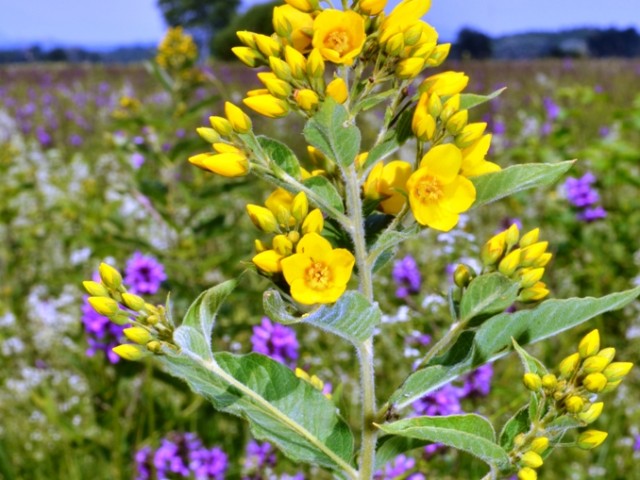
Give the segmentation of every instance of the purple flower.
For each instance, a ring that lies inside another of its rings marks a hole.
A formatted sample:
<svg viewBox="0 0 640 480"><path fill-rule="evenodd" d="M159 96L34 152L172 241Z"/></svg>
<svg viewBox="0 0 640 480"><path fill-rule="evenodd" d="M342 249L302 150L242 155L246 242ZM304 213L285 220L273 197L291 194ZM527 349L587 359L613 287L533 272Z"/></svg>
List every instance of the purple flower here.
<svg viewBox="0 0 640 480"><path fill-rule="evenodd" d="M280 324L271 322L268 317L263 317L260 324L253 327L253 333L251 339L252 347L254 352L260 353L268 356L293 368L298 357L298 351L299 345L295 333L293 329Z"/></svg>
<svg viewBox="0 0 640 480"><path fill-rule="evenodd" d="M460 404L460 400L463 395L462 388L448 384L435 391L419 399L412 404L412 408L417 415L424 416L443 416L462 413L462 409Z"/></svg>
<svg viewBox="0 0 640 480"><path fill-rule="evenodd" d="M136 152L132 154L130 158L130 162L134 169L138 169L143 165L145 161L145 156L138 152Z"/></svg>
<svg viewBox="0 0 640 480"><path fill-rule="evenodd" d="M464 397L477 396L487 396L491 389L491 382L493 375L493 368L491 364L485 364L472 372L465 378L463 387Z"/></svg>
<svg viewBox="0 0 640 480"><path fill-rule="evenodd" d="M149 294L151 295L157 293L162 282L167 279L164 267L154 256L146 256L139 252L135 252L127 262L125 270L124 282L129 288L130 292L138 295Z"/></svg>
<svg viewBox="0 0 640 480"><path fill-rule="evenodd" d="M45 128L39 125L36 129L36 137L42 148L47 148L52 146L53 142L52 138Z"/></svg>
<svg viewBox="0 0 640 480"><path fill-rule="evenodd" d="M395 261L392 273L393 278L397 286L396 295L399 298L405 298L412 294L415 294L419 292L421 284L421 275L417 265L413 257L408 255L402 259Z"/></svg>
<svg viewBox="0 0 640 480"><path fill-rule="evenodd" d="M375 480L392 480L403 476L415 467L416 463L415 459L402 454L400 454L393 460L389 462L379 471L375 472L374 477Z"/></svg>
<svg viewBox="0 0 640 480"><path fill-rule="evenodd" d="M81 146L83 142L83 138L79 135L75 133L69 136L69 142L72 146L76 147Z"/></svg>
<svg viewBox="0 0 640 480"><path fill-rule="evenodd" d="M606 217L606 212L602 206L594 205L600 201L600 194L591 186L597 180L592 173L588 172L580 178L570 177L566 180L564 185L568 201L580 210L577 214L577 218L581 221L590 222L601 219Z"/></svg>
<svg viewBox="0 0 640 480"><path fill-rule="evenodd" d="M91 306L85 296L82 307L82 320L87 340L89 347L86 352L86 355L91 357L100 351L104 352L110 363L114 364L119 362L120 357L111 350L122 342L124 327L113 323L108 318L97 313Z"/></svg>
<svg viewBox="0 0 640 480"><path fill-rule="evenodd" d="M591 208L587 208L577 214L577 218L582 221L589 222L605 218L608 215L602 206L598 206Z"/></svg>
<svg viewBox="0 0 640 480"><path fill-rule="evenodd" d="M136 466L136 475L135 480L150 480L152 474L153 464L152 459L153 453L151 448L147 446L148 447L144 447L136 452L134 458Z"/></svg>
<svg viewBox="0 0 640 480"><path fill-rule="evenodd" d="M545 109L547 118L549 121L553 121L559 116L560 112L560 107L549 97L545 97L543 100L543 105Z"/></svg>
<svg viewBox="0 0 640 480"><path fill-rule="evenodd" d="M633 447L634 451L640 451L640 435L636 435L635 438L635 442Z"/></svg>
<svg viewBox="0 0 640 480"><path fill-rule="evenodd" d="M267 442L261 443L252 440L247 444L243 470L243 480L262 479L261 473L269 467L275 466L276 462L276 457L271 444Z"/></svg>

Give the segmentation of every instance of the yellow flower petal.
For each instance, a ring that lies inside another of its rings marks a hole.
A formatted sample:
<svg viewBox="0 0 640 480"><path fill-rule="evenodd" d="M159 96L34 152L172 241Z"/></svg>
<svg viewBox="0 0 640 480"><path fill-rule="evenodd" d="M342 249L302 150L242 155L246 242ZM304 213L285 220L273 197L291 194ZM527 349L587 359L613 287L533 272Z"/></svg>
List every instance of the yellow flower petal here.
<svg viewBox="0 0 640 480"><path fill-rule="evenodd" d="M423 158L420 164L420 168L427 168L431 174L435 176L443 183L449 183L455 179L460 169L462 162L462 153L454 144L446 144L433 147Z"/></svg>
<svg viewBox="0 0 640 480"><path fill-rule="evenodd" d="M313 37L312 41L313 47L318 49L323 58L337 64L351 65L362 49L366 38L364 17L350 10L345 11L326 9L315 18L313 25Z"/></svg>

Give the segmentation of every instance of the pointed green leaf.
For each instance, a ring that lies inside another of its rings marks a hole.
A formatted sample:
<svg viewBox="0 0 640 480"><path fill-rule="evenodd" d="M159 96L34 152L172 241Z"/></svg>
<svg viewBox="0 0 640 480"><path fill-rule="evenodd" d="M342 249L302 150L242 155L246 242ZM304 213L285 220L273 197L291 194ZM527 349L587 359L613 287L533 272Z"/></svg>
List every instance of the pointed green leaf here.
<svg viewBox="0 0 640 480"><path fill-rule="evenodd" d="M253 434L257 439L272 442L295 462L305 462L343 471L349 471L353 478L353 469L350 464L353 452L353 436L347 425L338 415L335 405L318 390L296 376L288 367L263 355L253 354L239 356L224 352L214 354L211 361L193 354L173 354L169 352L166 356L159 357L159 361L169 373L184 380L197 393L209 400L216 409L247 419ZM194 333L188 331L189 327L183 327L183 336ZM198 342L193 340L185 342L183 337L183 343L192 345Z"/></svg>
<svg viewBox="0 0 640 480"><path fill-rule="evenodd" d="M548 373L547 369L542 362L531 355L525 350L521 347L515 339L512 339L512 344L522 363L526 373L530 372L542 376Z"/></svg>
<svg viewBox="0 0 640 480"><path fill-rule="evenodd" d="M301 171L298 159L292 150L286 145L276 140L263 136L258 137L259 144L276 166L291 176L296 179L300 179L301 175Z"/></svg>
<svg viewBox="0 0 640 480"><path fill-rule="evenodd" d="M194 328L206 339L207 343L210 343L211 335L217 313L221 305L237 285L237 280L230 280L211 288L202 293L190 306L183 320L182 325Z"/></svg>
<svg viewBox="0 0 640 480"><path fill-rule="evenodd" d="M354 109L354 112L363 112L368 110L383 102L391 97L398 92L395 90L391 89L378 93L379 94L368 95L361 101L358 103Z"/></svg>
<svg viewBox="0 0 640 480"><path fill-rule="evenodd" d="M415 417L387 424L380 425L380 429L386 433L415 439L444 444L471 454L481 459L490 465L501 467L509 466L509 458L507 452L495 443L495 433L491 424L484 418L475 414L468 415L460 415L428 417Z"/></svg>
<svg viewBox="0 0 640 480"><path fill-rule="evenodd" d="M307 123L304 128L303 133L307 142L319 150L325 155L343 167L347 167L353 163L359 152L361 140L360 130L353 124L345 107L329 97L324 102L319 109Z"/></svg>
<svg viewBox="0 0 640 480"><path fill-rule="evenodd" d="M497 272L479 276L473 279L463 294L460 305L460 313L461 321L465 322L482 315L494 314L503 311L510 306L516 301L520 284Z"/></svg>
<svg viewBox="0 0 640 480"><path fill-rule="evenodd" d="M379 161L384 159L393 153L398 150L399 146L397 139L395 135L387 136L387 137L384 141L373 147L369 152L366 161L362 168L363 170L367 170L368 168L372 166Z"/></svg>
<svg viewBox="0 0 640 480"><path fill-rule="evenodd" d="M344 213L344 206L342 198L334 186L327 178L320 176L313 176L303 181L303 184L313 192L333 209L341 213ZM316 205L321 208L322 208L322 205Z"/></svg>
<svg viewBox="0 0 640 480"><path fill-rule="evenodd" d="M430 443L430 441L393 435L386 435L380 438L376 452L375 465L375 470L380 470L388 463L394 460L399 455L424 446Z"/></svg>
<svg viewBox="0 0 640 480"><path fill-rule="evenodd" d="M369 253L368 262L375 263L376 259L384 252L396 246L404 241L414 237L419 231L419 226L416 224L402 231L386 231L381 234L372 246Z"/></svg>
<svg viewBox="0 0 640 480"><path fill-rule="evenodd" d="M173 338L174 342L180 347L185 355L194 358L202 358L208 360L212 360L212 354L210 344L199 331L192 327L188 326L181 326L174 331Z"/></svg>
<svg viewBox="0 0 640 480"><path fill-rule="evenodd" d="M499 436L499 443L505 450L510 451L513 446L515 437L519 434L526 432L530 429L531 423L529 412L529 407L525 406L513 415L505 424Z"/></svg>
<svg viewBox="0 0 640 480"><path fill-rule="evenodd" d="M605 312L616 310L626 306L640 295L640 286L633 289L600 297L574 298L563 300L548 300L529 310L496 315L485 322L474 332L463 332L447 354L433 359L427 366L411 374L402 385L390 398L390 403L397 409L403 408L430 392L478 366L505 355L510 351L512 336L521 345L531 344L581 324Z"/></svg>
<svg viewBox="0 0 640 480"><path fill-rule="evenodd" d="M573 160L552 164L525 164L512 166L500 171L479 176L471 179L476 188L476 201L471 208L476 208L508 196L518 192L551 184L557 180L572 167Z"/></svg>
<svg viewBox="0 0 640 480"><path fill-rule="evenodd" d="M357 345L372 336L375 326L380 322L381 312L377 303L371 305L362 294L356 291L348 291L340 297L336 303L331 305L323 305L312 312L301 317L297 317L291 314L288 306L276 290L266 291L263 297L263 303L265 314L275 321L285 324L303 322L308 323L339 336Z"/></svg>
<svg viewBox="0 0 640 480"><path fill-rule="evenodd" d="M506 88L506 86L495 91L488 95L468 94L460 94L460 109L470 109L474 107L478 106L492 100L500 95Z"/></svg>

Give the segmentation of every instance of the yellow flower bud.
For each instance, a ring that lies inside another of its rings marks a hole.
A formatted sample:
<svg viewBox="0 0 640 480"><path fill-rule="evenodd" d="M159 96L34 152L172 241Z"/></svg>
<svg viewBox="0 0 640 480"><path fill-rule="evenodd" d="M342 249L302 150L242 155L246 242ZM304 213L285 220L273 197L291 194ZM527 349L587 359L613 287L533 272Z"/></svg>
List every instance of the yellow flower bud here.
<svg viewBox="0 0 640 480"><path fill-rule="evenodd" d="M519 245L522 248L529 246L537 242L538 242L539 234L539 228L535 228L524 235L522 237L520 240Z"/></svg>
<svg viewBox="0 0 640 480"><path fill-rule="evenodd" d="M604 442L608 435L606 432L599 431L595 430L587 430L579 435L577 442L578 447L582 449L589 450L595 448Z"/></svg>
<svg viewBox="0 0 640 480"><path fill-rule="evenodd" d="M595 373L602 372L609 363L609 359L595 355L585 359L582 364L582 371L588 374L591 373Z"/></svg>
<svg viewBox="0 0 640 480"><path fill-rule="evenodd" d="M303 79L306 74L306 69L307 61L305 56L297 50L291 46L287 45L284 52L285 60L289 66L291 70L292 76L297 79Z"/></svg>
<svg viewBox="0 0 640 480"><path fill-rule="evenodd" d="M339 77L335 77L327 86L325 92L326 95L334 99L338 103L343 104L347 100L348 96L348 91L347 86L344 80Z"/></svg>
<svg viewBox="0 0 640 480"><path fill-rule="evenodd" d="M360 0L358 6L361 12L367 15L371 16L375 16L382 12L386 5L387 0Z"/></svg>
<svg viewBox="0 0 640 480"><path fill-rule="evenodd" d="M436 127L436 121L434 117L430 115L427 109L427 104L429 100L429 96L427 94L423 94L420 98L416 107L416 109L412 118L412 130L418 139L425 142L433 139Z"/></svg>
<svg viewBox="0 0 640 480"><path fill-rule="evenodd" d="M580 356L577 352L570 355L561 361L558 368L559 368L560 376L563 378L568 378L572 376L576 371L580 361Z"/></svg>
<svg viewBox="0 0 640 480"><path fill-rule="evenodd" d="M518 480L537 480L538 476L536 470L533 469L529 467L526 467L522 468L518 471L517 476Z"/></svg>
<svg viewBox="0 0 640 480"><path fill-rule="evenodd" d="M486 242L481 251L481 256L483 265L488 266L494 265L502 256L506 247L506 231L503 231L493 237Z"/></svg>
<svg viewBox="0 0 640 480"><path fill-rule="evenodd" d="M252 127L252 123L250 119L240 108L233 104L229 102L225 102L225 114L232 127L234 131L241 134L250 131Z"/></svg>
<svg viewBox="0 0 640 480"><path fill-rule="evenodd" d="M542 384L541 381L540 375L530 372L524 374L523 378L523 382L526 388L532 391L536 391L540 390Z"/></svg>
<svg viewBox="0 0 640 480"><path fill-rule="evenodd" d="M209 121L212 127L217 133L223 137L229 137L233 132L233 128L230 122L226 118L218 116L210 116ZM214 141L210 143L215 143Z"/></svg>
<svg viewBox="0 0 640 480"><path fill-rule="evenodd" d="M547 389L548 390L554 390L556 387L558 382L556 376L552 374L544 374L541 379L543 388Z"/></svg>
<svg viewBox="0 0 640 480"><path fill-rule="evenodd" d="M312 12L318 8L318 0L285 0L286 3L292 6L301 11L306 12Z"/></svg>
<svg viewBox="0 0 640 480"><path fill-rule="evenodd" d="M395 56L399 55L402 50L403 52L404 46L404 37L403 33L399 32L391 36L385 45L385 52L391 56Z"/></svg>
<svg viewBox="0 0 640 480"><path fill-rule="evenodd" d="M483 135L487 125L485 122L479 122L477 123L471 123L466 125L461 132L457 135L455 139L455 143L459 148L463 149L472 145Z"/></svg>
<svg viewBox="0 0 640 480"><path fill-rule="evenodd" d="M458 264L453 274L454 283L460 288L465 288L470 283L472 279L476 276L472 269L468 265L462 264Z"/></svg>
<svg viewBox="0 0 640 480"><path fill-rule="evenodd" d="M262 240L256 239L254 241L254 247L257 253L260 253L269 249L269 248Z"/></svg>
<svg viewBox="0 0 640 480"><path fill-rule="evenodd" d="M130 340L137 344L141 345L145 345L154 338L152 337L150 332L144 328L140 327L130 327L123 330L124 335Z"/></svg>
<svg viewBox="0 0 640 480"><path fill-rule="evenodd" d="M196 129L199 136L208 143L212 144L218 142L220 139L220 135L212 128L204 127L200 127Z"/></svg>
<svg viewBox="0 0 640 480"><path fill-rule="evenodd" d="M266 57L275 57L279 56L281 46L279 42L273 38L269 36L261 34L254 34L254 39L258 50Z"/></svg>
<svg viewBox="0 0 640 480"><path fill-rule="evenodd" d="M122 325L130 324L131 320L128 315L125 311L121 310L114 315L108 318L113 324Z"/></svg>
<svg viewBox="0 0 640 480"><path fill-rule="evenodd" d="M281 80L272 72L261 72L257 74L258 77L263 83L267 88L268 92L274 96L285 99L291 94L292 90L291 84L285 81Z"/></svg>
<svg viewBox="0 0 640 480"><path fill-rule="evenodd" d="M547 265L552 258L552 254L550 253L543 253L543 254L532 262L530 266L535 267L543 267Z"/></svg>
<svg viewBox="0 0 640 480"><path fill-rule="evenodd" d="M537 437L532 441L530 446L532 451L537 452L535 453L542 454L548 448L549 444L549 440L547 437L541 436L542 437Z"/></svg>
<svg viewBox="0 0 640 480"><path fill-rule="evenodd" d="M324 221L322 213L320 209L314 209L307 215L303 222L301 229L302 234L305 235L311 233L316 233L320 234L324 227Z"/></svg>
<svg viewBox="0 0 640 480"><path fill-rule="evenodd" d="M443 107L441 99L438 95L434 93L434 94L427 95L426 109L429 115L433 117L434 120L440 116L442 112Z"/></svg>
<svg viewBox="0 0 640 480"><path fill-rule="evenodd" d="M162 343L156 340L149 341L146 345L147 350L153 353L157 354L161 354L162 352Z"/></svg>
<svg viewBox="0 0 640 480"><path fill-rule="evenodd" d="M283 256L288 256L292 254L293 248L293 243L286 235L280 234L274 237L272 242L273 248L277 253Z"/></svg>
<svg viewBox="0 0 640 480"><path fill-rule="evenodd" d="M584 409L585 403L582 397L576 395L572 395L565 399L565 406L568 412L576 414L580 412Z"/></svg>
<svg viewBox="0 0 640 480"><path fill-rule="evenodd" d="M134 344L124 344L116 346L111 350L125 360L134 361L140 360L149 354L146 348L140 345Z"/></svg>
<svg viewBox="0 0 640 480"><path fill-rule="evenodd" d="M423 37L424 33L424 26L425 24L421 22L417 22L403 32L404 38L404 44L407 46L414 46L418 44ZM424 56L413 52L413 56L418 56L422 57Z"/></svg>
<svg viewBox="0 0 640 480"><path fill-rule="evenodd" d="M606 367L602 372L609 382L615 382L625 377L629 372L633 366L633 363L629 362L613 362Z"/></svg>
<svg viewBox="0 0 640 480"><path fill-rule="evenodd" d="M261 206L250 204L246 204L246 211L255 226L262 231L268 233L272 233L278 230L278 223L272 211L267 208Z"/></svg>
<svg viewBox="0 0 640 480"><path fill-rule="evenodd" d="M83 281L83 285L85 289L91 296L100 297L109 297L109 293L107 289L101 284L97 282L93 281Z"/></svg>
<svg viewBox="0 0 640 480"><path fill-rule="evenodd" d="M522 288L527 288L532 287L540 281L544 273L544 268L526 268L519 271L520 279L520 283Z"/></svg>
<svg viewBox="0 0 640 480"><path fill-rule="evenodd" d="M428 67L436 67L441 65L446 59L449 53L451 48L451 43L437 45L435 48L434 48L426 62Z"/></svg>
<svg viewBox="0 0 640 480"><path fill-rule="evenodd" d="M578 350L580 354L581 358L586 358L596 354L600 349L600 339L599 332L596 328L582 338L579 344Z"/></svg>
<svg viewBox="0 0 640 480"><path fill-rule="evenodd" d="M108 317L113 317L118 313L120 309L118 303L114 300L108 297L97 297L93 296L88 298L88 301L94 310L99 314Z"/></svg>
<svg viewBox="0 0 640 480"><path fill-rule="evenodd" d="M456 94L448 99L446 102L444 102L442 111L439 117L445 122L455 113L460 109L460 95Z"/></svg>
<svg viewBox="0 0 640 480"><path fill-rule="evenodd" d="M595 393L601 392L607 384L607 377L601 373L591 373L586 376L582 382L583 386L590 392Z"/></svg>
<svg viewBox="0 0 640 480"><path fill-rule="evenodd" d="M313 110L318 105L319 101L319 97L313 90L309 89L301 89L294 92L294 98L296 102L304 111L309 112Z"/></svg>
<svg viewBox="0 0 640 480"><path fill-rule="evenodd" d="M528 451L522 455L521 459L521 463L527 467L535 469L540 467L543 463L543 459L539 454L534 451Z"/></svg>
<svg viewBox="0 0 640 480"><path fill-rule="evenodd" d="M220 153L234 153L241 154L244 152L238 148L233 145L227 144L228 143L217 142L212 145L213 148L215 152Z"/></svg>
<svg viewBox="0 0 640 480"><path fill-rule="evenodd" d="M324 75L325 67L325 63L321 53L319 49L314 48L309 55L307 59L307 73L309 77L314 78L319 78Z"/></svg>
<svg viewBox="0 0 640 480"><path fill-rule="evenodd" d="M301 237L299 232L295 230L293 230L287 233L287 238L295 245L299 241Z"/></svg>
<svg viewBox="0 0 640 480"><path fill-rule="evenodd" d="M201 154L190 157L189 162L201 168L225 177L237 177L246 175L249 170L249 162L245 155L241 153L229 152L231 153L209 154Z"/></svg>
<svg viewBox="0 0 640 480"><path fill-rule="evenodd" d="M596 402L591 405L587 410L578 414L577 416L579 419L587 424L593 423L599 417L602 412L604 404L603 402Z"/></svg>
<svg viewBox="0 0 640 480"><path fill-rule="evenodd" d="M607 348L602 349L598 352L597 356L600 357L607 359L609 363L610 362L614 359L615 355L615 348L611 347L607 347Z"/></svg>
<svg viewBox="0 0 640 480"><path fill-rule="evenodd" d="M420 74L425 67L425 63L424 59L416 57L411 57L406 59L402 60L397 64L395 72L396 76L401 79L410 79L414 78Z"/></svg>
<svg viewBox="0 0 640 480"><path fill-rule="evenodd" d="M122 296L123 303L132 310L137 312L142 310L145 305L144 299L137 295L130 293L123 293Z"/></svg>
<svg viewBox="0 0 640 480"><path fill-rule="evenodd" d="M116 269L109 265L103 262L99 267L99 274L103 284L107 287L116 290L120 288L122 284L122 278L120 273Z"/></svg>
<svg viewBox="0 0 640 480"><path fill-rule="evenodd" d="M508 249L516 245L518 242L520 234L517 224L512 223L506 231L505 242Z"/></svg>
<svg viewBox="0 0 640 480"><path fill-rule="evenodd" d="M608 382L604 389L599 393L603 394L608 393L615 390L620 384L622 381L622 379L612 382Z"/></svg>
<svg viewBox="0 0 640 480"><path fill-rule="evenodd" d="M524 433L518 433L514 438L514 447L517 448L521 447L523 445L526 438Z"/></svg>
<svg viewBox="0 0 640 480"><path fill-rule="evenodd" d="M462 92L469 82L469 77L462 72L447 71L433 75L425 79L418 88L419 92L426 92L430 94L435 93L441 97L448 97Z"/></svg>
<svg viewBox="0 0 640 480"><path fill-rule="evenodd" d="M304 192L299 192L293 199L291 209L291 213L297 223L301 222L305 219L308 214L308 208L309 206L307 197Z"/></svg>
<svg viewBox="0 0 640 480"><path fill-rule="evenodd" d="M237 30L236 35L243 45L244 45L251 48L252 49L256 49L255 34L254 32L246 31L238 31Z"/></svg>
<svg viewBox="0 0 640 480"><path fill-rule="evenodd" d="M266 250L256 255L252 258L252 262L262 271L268 274L273 274L281 272L282 268L280 264L280 260L285 257L274 250Z"/></svg>
<svg viewBox="0 0 640 480"><path fill-rule="evenodd" d="M541 300L549 294L549 290L545 287L547 286L542 282L538 282L531 287L523 289L518 296L518 300L522 302L533 302Z"/></svg>
<svg viewBox="0 0 640 480"><path fill-rule="evenodd" d="M292 74L291 69L287 63L283 60L272 55L269 59L269 64L271 69L276 76L283 81L290 82L292 78Z"/></svg>
<svg viewBox="0 0 640 480"><path fill-rule="evenodd" d="M525 267L533 265L534 261L544 254L546 250L548 245L547 240L542 242L537 242L533 244L526 247L522 248L521 266Z"/></svg>
<svg viewBox="0 0 640 480"><path fill-rule="evenodd" d="M244 98L243 103L250 108L260 114L270 118L278 118L287 115L289 111L289 106L286 101L280 99L268 94L265 94Z"/></svg>
<svg viewBox="0 0 640 480"><path fill-rule="evenodd" d="M500 262L498 268L499 272L506 276L511 276L515 272L518 267L520 263L521 253L521 249L515 249L505 256Z"/></svg>
<svg viewBox="0 0 640 480"><path fill-rule="evenodd" d="M291 22L286 14L286 10L283 10L283 8L289 8L285 6L281 6L279 7L275 7L272 12L272 17L274 30L278 36L284 39L290 38L293 32L293 26Z"/></svg>
<svg viewBox="0 0 640 480"><path fill-rule="evenodd" d="M447 120L446 124L446 128L449 133L454 136L461 132L466 125L468 121L468 110L460 110L454 114Z"/></svg>
<svg viewBox="0 0 640 480"><path fill-rule="evenodd" d="M255 67L260 63L262 63L258 61L262 60L262 57L259 52L258 52L252 48L244 46L238 46L230 49L236 56L241 61L246 65L251 68Z"/></svg>

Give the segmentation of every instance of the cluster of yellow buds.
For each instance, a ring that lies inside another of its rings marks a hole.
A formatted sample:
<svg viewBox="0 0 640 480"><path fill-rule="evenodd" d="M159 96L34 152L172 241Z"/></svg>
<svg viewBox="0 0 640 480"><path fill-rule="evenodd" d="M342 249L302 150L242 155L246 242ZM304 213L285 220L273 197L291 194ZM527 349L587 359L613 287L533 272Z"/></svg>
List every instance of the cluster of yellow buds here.
<svg viewBox="0 0 640 480"><path fill-rule="evenodd" d="M164 346L174 348L172 340L174 327L168 316L164 306L147 303L142 297L128 292L123 283L121 274L114 268L106 263L102 263L99 268L100 282L92 281L84 281L83 286L90 296L87 301L97 313L106 317L111 321L119 325L131 325L123 331L125 335L132 343L122 344L113 348L114 353L127 360L138 360L153 353L160 354Z"/></svg>
<svg viewBox="0 0 640 480"><path fill-rule="evenodd" d="M112 113L113 117L117 119L127 119L135 116L139 114L142 108L142 103L137 99L132 97L126 96L122 96L119 100L117 108Z"/></svg>
<svg viewBox="0 0 640 480"><path fill-rule="evenodd" d="M546 251L548 246L548 241L539 241L539 229L537 228L521 236L517 225L513 224L507 229L490 238L481 250L481 259L486 271L497 271L510 278L519 282L521 286L518 300L522 302L533 302L543 299L549 294L549 290L541 280L546 266L552 258L552 254Z"/></svg>
<svg viewBox="0 0 640 480"><path fill-rule="evenodd" d="M295 195L281 188L277 188L267 199L264 206L249 204L246 207L247 212L254 225L263 232L274 235L272 239L270 248L262 241L256 240L255 245L258 253L252 259L253 263L264 273L272 275L282 272L281 260L293 254L298 243L304 235L311 233L320 233L324 227L324 219L320 209L309 209L308 199L303 191Z"/></svg>
<svg viewBox="0 0 640 480"><path fill-rule="evenodd" d="M157 64L172 74L178 73L193 67L198 58L198 49L192 37L184 32L182 26L170 27L158 47L157 55L155 59Z"/></svg>
<svg viewBox="0 0 640 480"><path fill-rule="evenodd" d="M577 421L579 425L586 426L597 420L604 408L604 402L598 400L598 395L614 390L633 367L632 362L614 362L615 348L600 348L600 336L597 329L585 335L579 343L578 350L561 361L558 367L559 374L546 373L541 375L532 372L524 373L523 384L530 390L549 403L548 411L540 421L532 423L532 430L526 434L520 434L515 439L513 457L518 459L519 470L518 478L522 480L535 480L537 475L535 470L543 464L541 455L549 445L549 436L554 440L562 434L557 428L548 430L546 427L559 418L567 416ZM606 432L588 429L578 435L575 445L582 449L592 449L600 445L608 437Z"/></svg>
<svg viewBox="0 0 640 480"><path fill-rule="evenodd" d="M325 397L332 399L332 394L324 391L325 389L325 385L323 381L318 377L315 374L311 375L305 371L300 368L295 368L295 375L299 378L309 383L316 389L324 393Z"/></svg>
<svg viewBox="0 0 640 480"><path fill-rule="evenodd" d="M225 102L225 117L213 116L209 118L211 127L201 127L196 130L201 138L211 144L215 153L204 153L195 155L189 158L189 162L202 169L226 177L237 177L246 175L250 169L250 164L247 147L241 136L250 132L252 128L252 123L249 117L238 107L230 102Z"/></svg>

